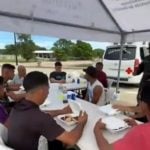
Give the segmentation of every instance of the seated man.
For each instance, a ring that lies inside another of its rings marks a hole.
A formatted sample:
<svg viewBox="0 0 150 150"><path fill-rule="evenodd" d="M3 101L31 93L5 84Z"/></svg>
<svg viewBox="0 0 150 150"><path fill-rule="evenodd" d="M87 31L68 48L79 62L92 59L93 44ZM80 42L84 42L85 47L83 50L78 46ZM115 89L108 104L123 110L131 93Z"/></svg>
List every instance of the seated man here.
<svg viewBox="0 0 150 150"><path fill-rule="evenodd" d="M13 109L8 119L7 125L8 127L8 145L16 150L37 150L38 146L39 137L42 135L48 139L46 140L52 141L56 139L68 145L72 145L76 144L76 143L82 135L83 130L85 125L87 121L87 115L85 112L82 116L80 115L79 117L77 126L71 131L69 132L65 131L61 126L59 126L53 118L55 116L62 114L70 113L71 109L67 107L61 110L51 111L47 113L40 111L39 107L45 100L48 95L49 91L48 77L44 74L41 72L35 71L28 74L27 74L24 80L23 85L25 89L26 93L26 98L21 101L18 102Z"/></svg>
<svg viewBox="0 0 150 150"><path fill-rule="evenodd" d="M143 124L141 125L137 125L137 124L134 120L130 119L127 119L125 120L129 125L134 126L123 138L119 140L114 143L110 144L108 142L104 137L103 135L103 131L105 128L105 124L102 123L101 120L96 123L94 130L94 132L98 146L100 150L143 150L149 150L150 148L150 144L149 140L150 134L150 123ZM141 99L140 106L142 110L145 114L146 115L148 120L150 120L150 89L150 83L148 83L148 84L142 87L141 95Z"/></svg>
<svg viewBox="0 0 150 150"><path fill-rule="evenodd" d="M19 86L17 85L12 85L8 82L11 81L14 77L15 66L10 64L3 64L1 70L2 77L4 78L4 83L7 90L8 91L15 91L19 90Z"/></svg>
<svg viewBox="0 0 150 150"><path fill-rule="evenodd" d="M4 80L2 76L0 76L0 123L5 123L5 121L6 121L8 117L8 113L4 105L3 106L3 102L7 101L7 98L5 94L4 84Z"/></svg>
<svg viewBox="0 0 150 150"><path fill-rule="evenodd" d="M18 74L14 76L14 77L11 83L12 84L20 86L23 84L24 77L26 76L26 69L23 65L19 65L18 68Z"/></svg>
<svg viewBox="0 0 150 150"><path fill-rule="evenodd" d="M18 101L24 97L26 95L24 94L18 94L18 95L12 92L7 92L5 88L4 81L3 77L1 75L0 78L0 104L1 108L4 108L5 109L5 113L7 113L7 116L11 110L11 109L14 105L16 100L17 101ZM14 100L14 101L10 101L8 97L8 96Z"/></svg>
<svg viewBox="0 0 150 150"><path fill-rule="evenodd" d="M51 83L65 83L66 81L66 72L63 72L62 70L62 66L61 62L56 62L55 65L55 71L51 73L50 72L50 77L49 78Z"/></svg>
<svg viewBox="0 0 150 150"><path fill-rule="evenodd" d="M4 80L4 84L8 84L8 81L13 79L14 76L15 66L10 64L3 64L1 69L1 73Z"/></svg>
<svg viewBox="0 0 150 150"><path fill-rule="evenodd" d="M105 97L103 85L96 79L96 68L92 66L87 67L89 68L82 70L86 73L85 78L87 79L88 83L87 91L86 95L85 100L90 101L92 103L100 105L105 105Z"/></svg>
<svg viewBox="0 0 150 150"><path fill-rule="evenodd" d="M107 80L107 76L105 72L103 72L103 63L102 62L98 62L97 64L96 62L97 77L97 78L102 84L106 89L108 86Z"/></svg>

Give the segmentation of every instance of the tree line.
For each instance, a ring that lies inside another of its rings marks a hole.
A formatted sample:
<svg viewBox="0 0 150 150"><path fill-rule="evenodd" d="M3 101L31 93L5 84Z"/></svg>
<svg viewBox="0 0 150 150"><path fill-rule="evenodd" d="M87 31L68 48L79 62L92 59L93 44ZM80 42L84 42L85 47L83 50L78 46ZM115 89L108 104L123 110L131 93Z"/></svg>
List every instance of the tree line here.
<svg viewBox="0 0 150 150"><path fill-rule="evenodd" d="M101 58L104 52L104 50L102 49L92 49L92 47L89 43L78 40L75 42L70 41L72 40L60 39L54 43L52 48L51 49L53 52L54 50L54 55L57 60L65 61L68 60L91 60L94 58ZM41 47L35 44L33 40L31 39L31 35L23 34L16 34L17 39L17 43L15 44L10 44L5 46L5 50L2 52L5 54L13 54L20 55L27 61L34 58L34 51L37 50L46 50L46 48L45 47Z"/></svg>

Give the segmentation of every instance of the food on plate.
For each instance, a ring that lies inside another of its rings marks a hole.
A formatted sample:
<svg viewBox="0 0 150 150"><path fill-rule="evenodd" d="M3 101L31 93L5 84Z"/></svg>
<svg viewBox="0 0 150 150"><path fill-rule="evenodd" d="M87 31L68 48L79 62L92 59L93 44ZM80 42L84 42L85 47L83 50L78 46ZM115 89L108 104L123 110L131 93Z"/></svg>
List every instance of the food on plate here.
<svg viewBox="0 0 150 150"><path fill-rule="evenodd" d="M78 120L78 116L74 117L70 115L66 115L60 118L62 119L62 120L66 122L77 122Z"/></svg>

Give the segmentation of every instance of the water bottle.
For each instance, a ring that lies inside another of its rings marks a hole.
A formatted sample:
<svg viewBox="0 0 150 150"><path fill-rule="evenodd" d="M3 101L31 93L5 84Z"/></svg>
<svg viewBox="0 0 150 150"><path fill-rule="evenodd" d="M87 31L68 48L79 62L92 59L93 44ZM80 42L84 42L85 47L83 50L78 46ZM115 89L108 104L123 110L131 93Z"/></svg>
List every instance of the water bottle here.
<svg viewBox="0 0 150 150"><path fill-rule="evenodd" d="M78 77L77 82L77 84L80 84L80 79Z"/></svg>
<svg viewBox="0 0 150 150"><path fill-rule="evenodd" d="M72 83L76 82L75 81L75 79L72 79Z"/></svg>
<svg viewBox="0 0 150 150"><path fill-rule="evenodd" d="M67 89L64 85L63 87L63 103L68 103L67 94Z"/></svg>

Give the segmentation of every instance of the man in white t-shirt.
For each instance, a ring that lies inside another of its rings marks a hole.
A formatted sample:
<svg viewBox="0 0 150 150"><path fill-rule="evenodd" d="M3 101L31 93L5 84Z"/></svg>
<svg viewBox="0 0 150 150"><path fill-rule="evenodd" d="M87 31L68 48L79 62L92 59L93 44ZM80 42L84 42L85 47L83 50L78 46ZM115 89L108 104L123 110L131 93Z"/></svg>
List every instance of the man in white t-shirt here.
<svg viewBox="0 0 150 150"><path fill-rule="evenodd" d="M26 70L25 66L21 65L19 65L18 68L18 74L14 76L14 77L11 83L17 85L15 84L19 85L22 85L23 83L24 78L26 75Z"/></svg>
<svg viewBox="0 0 150 150"><path fill-rule="evenodd" d="M86 92L85 100L86 100L94 104L101 105L105 105L105 99L104 88L102 84L98 81L96 77L97 73L96 68L92 66L87 67L89 68L82 70L86 73L85 78L86 78L88 82L87 93Z"/></svg>

